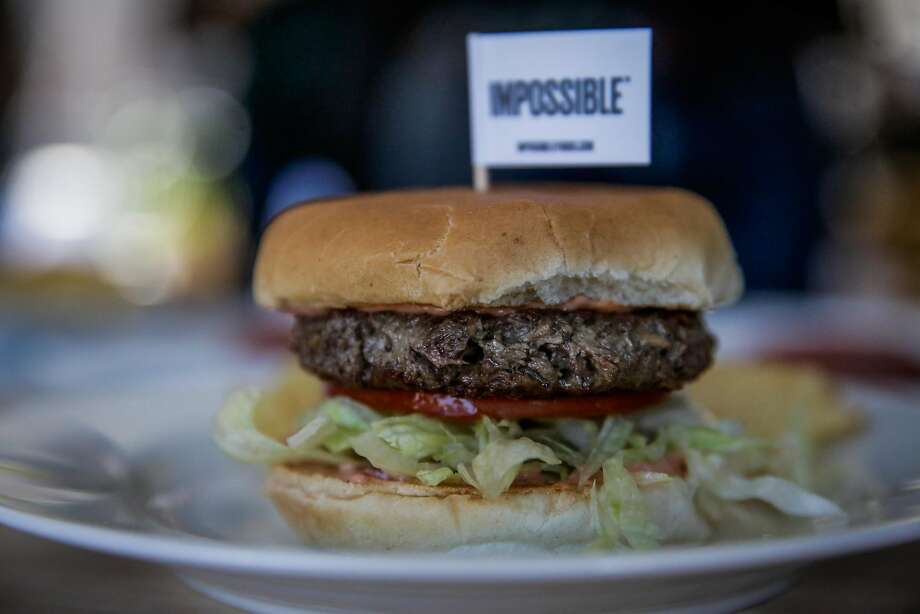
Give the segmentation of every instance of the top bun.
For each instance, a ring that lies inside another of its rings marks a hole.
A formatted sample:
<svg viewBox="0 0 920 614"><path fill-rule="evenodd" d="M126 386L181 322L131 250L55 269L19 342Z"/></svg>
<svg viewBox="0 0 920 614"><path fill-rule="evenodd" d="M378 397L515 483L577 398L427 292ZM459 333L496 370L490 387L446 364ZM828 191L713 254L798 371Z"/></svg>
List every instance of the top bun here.
<svg viewBox="0 0 920 614"><path fill-rule="evenodd" d="M710 203L694 193L674 188L613 187L600 185L515 185L478 193L466 187L375 193L305 204L289 210L273 221L262 239L255 269L254 288L258 304L285 311L310 313L322 309L416 305L450 310L525 305L559 306L578 297L634 308L651 307L702 310L735 301L744 285L725 226Z"/></svg>

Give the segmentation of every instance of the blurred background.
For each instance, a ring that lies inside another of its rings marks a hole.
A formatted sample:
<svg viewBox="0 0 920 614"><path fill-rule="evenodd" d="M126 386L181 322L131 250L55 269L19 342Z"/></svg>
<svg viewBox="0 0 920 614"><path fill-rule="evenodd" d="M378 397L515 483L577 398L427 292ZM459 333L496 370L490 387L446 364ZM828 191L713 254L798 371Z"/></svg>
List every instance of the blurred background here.
<svg viewBox="0 0 920 614"><path fill-rule="evenodd" d="M840 357L842 339L861 349L845 363L856 370L881 365L916 374L920 342L894 320L920 332L914 304L920 293L920 3L913 0L844 0L801 3L543 2L301 2L274 0L161 0L156 2L35 0L0 5L0 400L40 388L80 385L103 373L108 380L154 368L200 368L236 349L254 353L279 343L284 327L249 308L249 273L259 235L274 214L301 200L365 190L470 183L465 37L470 32L649 26L653 29L653 162L649 167L494 171L495 182L542 179L676 185L696 190L714 202L726 221L747 279L750 300L767 295L783 308L769 317L796 318L809 339L831 319L838 323L811 347L773 347L774 354L813 359L822 352Z"/></svg>

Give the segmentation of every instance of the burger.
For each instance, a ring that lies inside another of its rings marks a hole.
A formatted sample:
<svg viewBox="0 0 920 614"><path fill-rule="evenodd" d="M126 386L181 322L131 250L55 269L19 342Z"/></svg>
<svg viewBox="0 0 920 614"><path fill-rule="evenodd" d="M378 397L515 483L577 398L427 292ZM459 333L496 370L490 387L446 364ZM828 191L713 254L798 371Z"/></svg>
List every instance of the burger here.
<svg viewBox="0 0 920 614"><path fill-rule="evenodd" d="M294 315L290 346L301 368L322 382L322 393L277 412L278 396L249 390L231 396L214 423L216 443L237 460L270 465L266 491L291 527L310 545L367 550L459 550L506 543L553 550L594 545L616 548L647 548L670 542L700 542L710 538L728 516L769 514L810 519L840 515L838 506L794 483L783 446L744 434L736 424L719 421L679 391L711 365L717 343L706 327L702 312L736 301L744 285L729 238L716 211L704 198L680 189L591 186L524 185L481 192L460 188L388 192L308 203L288 210L273 221L261 241L254 273L254 295L260 306Z"/></svg>

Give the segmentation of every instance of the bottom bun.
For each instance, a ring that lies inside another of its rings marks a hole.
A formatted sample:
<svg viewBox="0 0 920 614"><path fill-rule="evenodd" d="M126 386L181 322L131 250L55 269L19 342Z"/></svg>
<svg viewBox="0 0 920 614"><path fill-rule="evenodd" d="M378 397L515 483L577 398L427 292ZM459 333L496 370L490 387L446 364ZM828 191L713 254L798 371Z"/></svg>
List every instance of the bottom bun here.
<svg viewBox="0 0 920 614"><path fill-rule="evenodd" d="M335 467L317 465L277 466L271 470L267 483L267 492L287 522L308 544L320 547L364 550L475 551L482 547L495 552L495 546L523 546L553 551L589 544L598 538L592 521L590 488L577 488L571 484L514 487L495 499L484 499L471 487L450 485L428 486L415 482L388 481L362 475L360 483L342 479ZM662 542L702 541L711 535L709 526L696 511L682 479L667 485L654 485L642 489L650 519L660 529Z"/></svg>
<svg viewBox="0 0 920 614"><path fill-rule="evenodd" d="M462 486L428 486L413 482L390 481L370 478L360 484L343 480L333 468L311 465L273 467L267 482L267 492L289 525L309 544L321 547L369 550L448 550L465 546L502 543L523 544L549 549L588 543L597 538L591 522L589 489L577 489L569 485L515 487L496 499L483 499L473 488Z"/></svg>

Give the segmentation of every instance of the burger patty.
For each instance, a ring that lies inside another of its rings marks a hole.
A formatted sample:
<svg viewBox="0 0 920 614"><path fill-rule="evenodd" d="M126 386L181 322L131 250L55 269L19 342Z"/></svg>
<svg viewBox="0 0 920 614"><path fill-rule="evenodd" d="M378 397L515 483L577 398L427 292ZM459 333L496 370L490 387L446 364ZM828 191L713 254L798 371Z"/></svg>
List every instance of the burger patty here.
<svg viewBox="0 0 920 614"><path fill-rule="evenodd" d="M330 311L321 316L298 316L293 333L292 346L303 367L328 380L350 387L438 392L463 397L499 397L530 398L607 393L617 391L672 390L695 378L711 364L715 343L697 312L650 309L618 313L521 309L498 315L461 310L444 316L387 311L367 312L347 309Z"/></svg>

